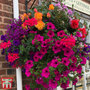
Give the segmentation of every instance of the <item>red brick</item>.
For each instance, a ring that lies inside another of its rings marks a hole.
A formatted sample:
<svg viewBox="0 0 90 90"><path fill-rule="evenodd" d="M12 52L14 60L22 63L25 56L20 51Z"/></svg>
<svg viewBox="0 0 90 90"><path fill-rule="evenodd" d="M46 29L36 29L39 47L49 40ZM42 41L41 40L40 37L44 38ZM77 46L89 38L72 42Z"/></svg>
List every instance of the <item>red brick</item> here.
<svg viewBox="0 0 90 90"><path fill-rule="evenodd" d="M12 18L13 16L13 14L2 11L0 11L0 16L3 16Z"/></svg>
<svg viewBox="0 0 90 90"><path fill-rule="evenodd" d="M0 22L2 22L2 18L0 16Z"/></svg>
<svg viewBox="0 0 90 90"><path fill-rule="evenodd" d="M0 62L5 61L5 56L0 56Z"/></svg>
<svg viewBox="0 0 90 90"><path fill-rule="evenodd" d="M9 64L7 63L2 63L2 68L10 68Z"/></svg>
<svg viewBox="0 0 90 90"><path fill-rule="evenodd" d="M0 9L2 9L2 4L0 4Z"/></svg>
<svg viewBox="0 0 90 90"><path fill-rule="evenodd" d="M0 75L5 75L6 74L6 70L0 70Z"/></svg>
<svg viewBox="0 0 90 90"><path fill-rule="evenodd" d="M4 23L11 23L11 19L5 18L4 19Z"/></svg>
<svg viewBox="0 0 90 90"><path fill-rule="evenodd" d="M0 29L7 29L7 25L3 24L0 24Z"/></svg>
<svg viewBox="0 0 90 90"><path fill-rule="evenodd" d="M4 11L13 12L12 7L8 5L3 4L3 9Z"/></svg>
<svg viewBox="0 0 90 90"><path fill-rule="evenodd" d="M14 0L0 0L0 3L10 5L11 6L13 2L12 1Z"/></svg>
<svg viewBox="0 0 90 90"><path fill-rule="evenodd" d="M25 4L25 0L19 0L19 3Z"/></svg>

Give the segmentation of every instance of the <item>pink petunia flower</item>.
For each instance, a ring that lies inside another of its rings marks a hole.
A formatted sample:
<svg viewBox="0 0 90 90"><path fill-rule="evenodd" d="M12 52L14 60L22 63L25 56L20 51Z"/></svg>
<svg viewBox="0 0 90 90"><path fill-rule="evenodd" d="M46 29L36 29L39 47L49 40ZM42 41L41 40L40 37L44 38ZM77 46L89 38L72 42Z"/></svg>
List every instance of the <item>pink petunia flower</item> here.
<svg viewBox="0 0 90 90"><path fill-rule="evenodd" d="M34 55L33 58L35 62L38 62L39 58L37 55Z"/></svg>
<svg viewBox="0 0 90 90"><path fill-rule="evenodd" d="M35 34L35 39L42 42L44 39L44 37L39 34L37 34L36 36Z"/></svg>
<svg viewBox="0 0 90 90"><path fill-rule="evenodd" d="M73 82L73 86L74 84L75 86L78 81L76 77Z"/></svg>
<svg viewBox="0 0 90 90"><path fill-rule="evenodd" d="M25 89L27 90L31 90L30 87L30 85L25 85Z"/></svg>
<svg viewBox="0 0 90 90"><path fill-rule="evenodd" d="M40 52L44 55L45 54L47 53L47 49L45 48L41 48Z"/></svg>
<svg viewBox="0 0 90 90"><path fill-rule="evenodd" d="M64 50L64 55L68 57L72 56L74 53L75 52L71 49L67 48Z"/></svg>
<svg viewBox="0 0 90 90"><path fill-rule="evenodd" d="M58 48L55 44L52 48L52 49L55 54L61 52L61 50L59 46Z"/></svg>
<svg viewBox="0 0 90 90"><path fill-rule="evenodd" d="M70 70L74 72L76 70L76 66L73 62L70 66Z"/></svg>
<svg viewBox="0 0 90 90"><path fill-rule="evenodd" d="M26 68L25 74L28 78L31 74L29 70L27 69Z"/></svg>
<svg viewBox="0 0 90 90"><path fill-rule="evenodd" d="M63 57L65 58L62 58L62 64L65 64L63 65L68 66L70 62L68 58L67 57Z"/></svg>
<svg viewBox="0 0 90 90"><path fill-rule="evenodd" d="M62 30L58 32L57 31L57 36L60 37L64 37L66 35L64 31Z"/></svg>
<svg viewBox="0 0 90 90"><path fill-rule="evenodd" d="M43 82L43 78L39 77L41 78L37 78L36 81L37 84L42 84Z"/></svg>
<svg viewBox="0 0 90 90"><path fill-rule="evenodd" d="M76 34L77 37L82 37L82 33L81 33L77 31Z"/></svg>
<svg viewBox="0 0 90 90"><path fill-rule="evenodd" d="M86 64L86 58L85 57L81 57L81 60L82 58L81 64Z"/></svg>
<svg viewBox="0 0 90 90"><path fill-rule="evenodd" d="M56 88L58 84L56 80L55 82L52 78L50 81L49 79L49 87L54 88Z"/></svg>
<svg viewBox="0 0 90 90"><path fill-rule="evenodd" d="M41 45L41 47L42 47L46 48L47 46L47 44L44 40Z"/></svg>
<svg viewBox="0 0 90 90"><path fill-rule="evenodd" d="M51 30L49 30L47 34L50 38L54 37L55 35L53 31Z"/></svg>
<svg viewBox="0 0 90 90"><path fill-rule="evenodd" d="M53 29L54 31L55 27L54 24L50 22L48 23L47 24L47 29Z"/></svg>
<svg viewBox="0 0 90 90"><path fill-rule="evenodd" d="M33 61L32 60L28 60L27 62L26 60L25 67L29 69L33 67Z"/></svg>
<svg viewBox="0 0 90 90"><path fill-rule="evenodd" d="M81 74L82 70L82 69L81 65L78 65L77 70L76 69L77 73Z"/></svg>
<svg viewBox="0 0 90 90"><path fill-rule="evenodd" d="M77 63L77 59L74 55L71 59L73 63Z"/></svg>
<svg viewBox="0 0 90 90"><path fill-rule="evenodd" d="M63 72L63 76L66 77L67 77L70 71L71 70L67 70Z"/></svg>
<svg viewBox="0 0 90 90"><path fill-rule="evenodd" d="M56 46L59 47L61 46L60 40L57 40L55 43Z"/></svg>
<svg viewBox="0 0 90 90"><path fill-rule="evenodd" d="M59 64L58 60L56 59L52 59L51 64L52 67L56 68Z"/></svg>
<svg viewBox="0 0 90 90"><path fill-rule="evenodd" d="M41 75L46 78L48 78L50 74L49 69L48 67L45 67L42 71Z"/></svg>

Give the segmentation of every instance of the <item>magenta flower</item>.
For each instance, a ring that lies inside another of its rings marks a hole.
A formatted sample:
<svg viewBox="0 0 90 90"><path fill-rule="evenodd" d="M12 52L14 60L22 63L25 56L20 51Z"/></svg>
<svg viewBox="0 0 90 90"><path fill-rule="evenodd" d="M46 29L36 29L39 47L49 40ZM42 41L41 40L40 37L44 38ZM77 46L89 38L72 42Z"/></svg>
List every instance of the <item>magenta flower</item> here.
<svg viewBox="0 0 90 90"><path fill-rule="evenodd" d="M39 90L39 88L35 88L35 90Z"/></svg>
<svg viewBox="0 0 90 90"><path fill-rule="evenodd" d="M73 13L71 9L68 9L68 14L70 15L74 14Z"/></svg>
<svg viewBox="0 0 90 90"><path fill-rule="evenodd" d="M37 34L36 36L35 34L35 39L39 41L43 41L44 39L44 37L39 34Z"/></svg>
<svg viewBox="0 0 90 90"><path fill-rule="evenodd" d="M64 31L62 30L58 32L57 31L57 36L60 37L64 37L66 35Z"/></svg>
<svg viewBox="0 0 90 90"><path fill-rule="evenodd" d="M31 74L30 71L26 69L25 74L28 78Z"/></svg>
<svg viewBox="0 0 90 90"><path fill-rule="evenodd" d="M63 65L68 66L70 62L68 58L67 57L63 57L65 58L62 58L62 64L65 64Z"/></svg>
<svg viewBox="0 0 90 90"><path fill-rule="evenodd" d="M41 60L43 58L43 54L42 53L38 51L38 52L35 53L36 56Z"/></svg>
<svg viewBox="0 0 90 90"><path fill-rule="evenodd" d="M32 60L28 60L27 62L26 60L25 66L28 70L29 69L33 67L33 61Z"/></svg>
<svg viewBox="0 0 90 90"><path fill-rule="evenodd" d="M46 44L47 43L51 41L51 39L45 39Z"/></svg>
<svg viewBox="0 0 90 90"><path fill-rule="evenodd" d="M55 82L52 78L50 81L49 79L49 87L54 88L56 88L58 84L56 80Z"/></svg>
<svg viewBox="0 0 90 90"><path fill-rule="evenodd" d="M81 64L86 64L86 58L85 57L81 57L81 60L82 58Z"/></svg>
<svg viewBox="0 0 90 90"><path fill-rule="evenodd" d="M42 71L41 75L46 78L48 78L50 74L49 69L48 67L45 67Z"/></svg>
<svg viewBox="0 0 90 90"><path fill-rule="evenodd" d="M70 70L74 72L76 70L76 66L73 62L70 66Z"/></svg>
<svg viewBox="0 0 90 90"><path fill-rule="evenodd" d="M68 79L66 83L62 83L61 86L62 88L67 89L65 88L69 87L69 81Z"/></svg>
<svg viewBox="0 0 90 90"><path fill-rule="evenodd" d="M47 53L47 49L45 48L41 48L40 52L44 55L45 54Z"/></svg>
<svg viewBox="0 0 90 90"><path fill-rule="evenodd" d="M77 37L82 37L82 33L81 33L77 31L76 34Z"/></svg>
<svg viewBox="0 0 90 90"><path fill-rule="evenodd" d="M55 80L58 81L60 81L61 74L56 74Z"/></svg>
<svg viewBox="0 0 90 90"><path fill-rule="evenodd" d="M74 55L71 59L73 63L77 63L77 59Z"/></svg>
<svg viewBox="0 0 90 90"><path fill-rule="evenodd" d="M30 85L25 85L25 89L28 90L30 90Z"/></svg>
<svg viewBox="0 0 90 90"><path fill-rule="evenodd" d="M77 73L81 74L82 69L81 65L78 65L77 70L76 69Z"/></svg>
<svg viewBox="0 0 90 90"><path fill-rule="evenodd" d="M51 30L49 30L47 34L50 38L54 37L55 35L53 31Z"/></svg>
<svg viewBox="0 0 90 90"><path fill-rule="evenodd" d="M60 47L57 47L55 44L52 48L52 49L55 54L61 52Z"/></svg>
<svg viewBox="0 0 90 90"><path fill-rule="evenodd" d="M78 81L76 77L73 82L73 86L74 84L75 86Z"/></svg>
<svg viewBox="0 0 90 90"><path fill-rule="evenodd" d="M58 70L54 70L55 75L59 74L59 71Z"/></svg>
<svg viewBox="0 0 90 90"><path fill-rule="evenodd" d="M43 78L39 77L41 78L37 78L36 81L37 84L42 84L43 82Z"/></svg>
<svg viewBox="0 0 90 90"><path fill-rule="evenodd" d="M33 58L35 62L38 62L39 58L37 55L34 55Z"/></svg>
<svg viewBox="0 0 90 90"><path fill-rule="evenodd" d="M43 82L43 84L42 82L43 87L48 88L48 84Z"/></svg>
<svg viewBox="0 0 90 90"><path fill-rule="evenodd" d="M64 50L64 55L68 57L72 56L74 53L75 52L71 49L67 48Z"/></svg>
<svg viewBox="0 0 90 90"><path fill-rule="evenodd" d="M47 46L47 44L44 40L41 45L41 47L42 47L46 48Z"/></svg>
<svg viewBox="0 0 90 90"><path fill-rule="evenodd" d="M52 67L56 68L59 64L58 60L56 59L52 59L51 64Z"/></svg>
<svg viewBox="0 0 90 90"><path fill-rule="evenodd" d="M50 22L48 23L47 24L47 29L53 29L54 31L55 27L54 24Z"/></svg>
<svg viewBox="0 0 90 90"><path fill-rule="evenodd" d="M70 70L67 70L63 72L63 76L66 77L67 77L68 73L69 75Z"/></svg>
<svg viewBox="0 0 90 90"><path fill-rule="evenodd" d="M56 46L59 47L60 47L61 43L60 44L60 40L57 40L55 43Z"/></svg>

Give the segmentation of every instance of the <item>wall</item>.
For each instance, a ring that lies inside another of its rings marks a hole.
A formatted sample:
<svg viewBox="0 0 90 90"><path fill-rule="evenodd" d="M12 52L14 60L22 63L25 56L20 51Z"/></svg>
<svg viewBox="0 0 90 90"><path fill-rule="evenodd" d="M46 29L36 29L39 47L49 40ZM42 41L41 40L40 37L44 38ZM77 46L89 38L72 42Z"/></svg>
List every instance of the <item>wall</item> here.
<svg viewBox="0 0 90 90"><path fill-rule="evenodd" d="M13 2L12 1L14 0L0 0L0 34L5 34L5 33L7 29L7 25L10 24L10 21L13 17ZM16 87L16 70L11 68L10 67L6 60L5 61L5 56L1 54L1 49L0 52L0 90L2 90L1 87L1 77L13 77L14 79L13 86L12 90L17 90ZM19 10L20 14L23 14L25 11L25 0L19 0ZM23 86L25 86L25 84L30 82L26 77L23 72ZM33 0L31 0L31 3L30 1L29 6L32 4ZM35 4L36 6L38 4L38 0L37 0Z"/></svg>

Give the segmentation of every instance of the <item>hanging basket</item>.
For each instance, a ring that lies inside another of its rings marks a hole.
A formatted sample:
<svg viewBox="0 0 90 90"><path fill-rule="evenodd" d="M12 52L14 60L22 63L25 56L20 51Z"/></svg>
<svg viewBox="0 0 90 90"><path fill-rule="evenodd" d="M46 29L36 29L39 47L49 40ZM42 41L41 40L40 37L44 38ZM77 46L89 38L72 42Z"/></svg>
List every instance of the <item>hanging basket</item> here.
<svg viewBox="0 0 90 90"><path fill-rule="evenodd" d="M74 86L77 82L79 80L77 79L82 77L83 72L82 71L82 66L86 64L86 61L88 57L88 52L90 52L89 46L85 44L85 38L87 35L85 24L80 22L80 20L76 15L73 9L70 9L62 3L58 2L54 5L50 2L42 2L42 5L29 10L27 14L25 12L24 14L20 16L18 20L12 20L12 22L8 27L6 34L1 36L1 40L3 40L4 41L0 44L0 48L3 49L2 55L4 52L6 56L6 59L14 69L18 67L22 68L23 71L27 77L31 77L32 78L32 82L30 84L26 85L26 90L38 90L38 88L43 88L54 89L58 86L60 85L60 86L65 89L70 86L69 85L70 81L72 81Z"/></svg>

